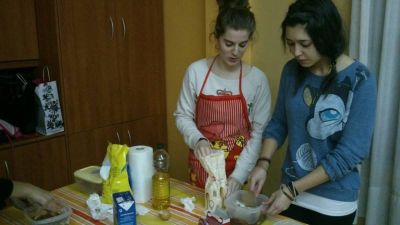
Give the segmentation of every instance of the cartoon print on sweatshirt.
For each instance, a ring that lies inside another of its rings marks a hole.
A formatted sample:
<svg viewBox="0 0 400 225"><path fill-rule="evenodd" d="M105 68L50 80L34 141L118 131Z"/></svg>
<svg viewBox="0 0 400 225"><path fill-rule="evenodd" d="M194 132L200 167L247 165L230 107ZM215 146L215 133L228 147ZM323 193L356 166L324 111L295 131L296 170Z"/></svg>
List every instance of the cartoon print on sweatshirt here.
<svg viewBox="0 0 400 225"><path fill-rule="evenodd" d="M292 161L292 166L285 168L285 172L286 174L294 179L298 179L300 178L295 175L296 174L294 166L296 164L301 168L306 171L312 171L318 166L317 163L317 156L309 143L304 143L297 149L296 154L296 160Z"/></svg>
<svg viewBox="0 0 400 225"><path fill-rule="evenodd" d="M324 140L328 137L337 132L341 132L346 124L352 100L353 94L351 89L351 85L350 78L346 77L342 82L335 84L327 94L320 95L317 100L315 104L312 104L310 109L311 111L310 117L307 122L307 130L310 136L320 140Z"/></svg>
<svg viewBox="0 0 400 225"><path fill-rule="evenodd" d="M353 88L349 77L345 77L345 79L339 83L335 83L328 93L322 95L318 94L318 89L307 85L304 89L303 94L303 99L305 104L310 107L310 115L306 122L306 128L310 137L320 140L325 140L329 137L340 133L344 128L347 121L353 97ZM299 179L297 178L294 166L297 164L301 169L312 172L318 165L317 155L312 147L309 143L304 143L296 150L296 159L292 161L292 166L285 168L285 173L295 179ZM358 68L356 72L356 78L354 86L354 89L357 89L359 83L362 81L367 79L367 75L363 69Z"/></svg>

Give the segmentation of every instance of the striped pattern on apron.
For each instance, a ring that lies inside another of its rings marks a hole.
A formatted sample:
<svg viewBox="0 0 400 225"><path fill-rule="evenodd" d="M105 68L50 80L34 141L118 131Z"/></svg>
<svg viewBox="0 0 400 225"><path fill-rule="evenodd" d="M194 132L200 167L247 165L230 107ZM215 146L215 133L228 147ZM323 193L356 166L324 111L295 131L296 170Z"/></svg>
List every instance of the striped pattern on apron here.
<svg viewBox="0 0 400 225"><path fill-rule="evenodd" d="M225 168L227 177L232 173L235 167L236 161L250 136L250 130L251 126L248 117L246 102L242 92L242 64L240 69L239 86L239 95L222 95L212 96L203 94L203 90L216 58L215 58L209 68L198 97L196 107L196 116L195 121L198 129L211 143L211 147L216 150L220 150L224 151L226 164ZM191 183L203 189L207 178L207 174L199 161L191 150L189 154L189 170Z"/></svg>

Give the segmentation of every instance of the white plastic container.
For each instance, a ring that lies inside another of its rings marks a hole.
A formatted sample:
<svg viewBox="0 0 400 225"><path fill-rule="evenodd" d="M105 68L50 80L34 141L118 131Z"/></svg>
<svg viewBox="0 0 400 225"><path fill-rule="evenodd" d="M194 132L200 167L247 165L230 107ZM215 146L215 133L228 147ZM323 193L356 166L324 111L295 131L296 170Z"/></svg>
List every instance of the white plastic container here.
<svg viewBox="0 0 400 225"><path fill-rule="evenodd" d="M262 203L268 199L267 196L260 194L256 197L254 197L254 194L248 191L239 190L229 195L225 201L225 205L227 213L230 218L239 220L245 222L249 224L256 224L259 219L261 215Z"/></svg>
<svg viewBox="0 0 400 225"><path fill-rule="evenodd" d="M100 172L100 167L98 166L90 166L83 168L76 171L74 173L75 182L79 185L82 190L88 194L91 194L96 193L101 195L102 193L102 185L103 181L99 174Z"/></svg>

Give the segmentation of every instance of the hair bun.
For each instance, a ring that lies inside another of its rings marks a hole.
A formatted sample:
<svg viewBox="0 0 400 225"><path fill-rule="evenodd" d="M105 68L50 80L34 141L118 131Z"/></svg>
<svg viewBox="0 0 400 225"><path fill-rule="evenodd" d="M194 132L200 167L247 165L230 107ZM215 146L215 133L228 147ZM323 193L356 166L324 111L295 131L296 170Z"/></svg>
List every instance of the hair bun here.
<svg viewBox="0 0 400 225"><path fill-rule="evenodd" d="M217 0L217 3L219 7L219 11L221 11L228 8L243 8L250 9L249 1L247 0Z"/></svg>

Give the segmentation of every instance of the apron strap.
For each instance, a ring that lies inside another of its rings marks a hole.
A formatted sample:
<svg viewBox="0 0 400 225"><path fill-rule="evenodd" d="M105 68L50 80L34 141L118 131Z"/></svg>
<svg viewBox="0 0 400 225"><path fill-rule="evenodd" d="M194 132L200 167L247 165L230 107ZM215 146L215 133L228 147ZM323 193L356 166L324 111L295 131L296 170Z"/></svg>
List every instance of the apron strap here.
<svg viewBox="0 0 400 225"><path fill-rule="evenodd" d="M215 56L212 62L209 67L205 78L203 82L202 86L200 90L200 94L202 94L204 87L206 83L206 81L207 81L211 71L212 67L214 64L216 60L217 56ZM242 61L240 61L240 69L239 86L239 92L241 96L243 96L242 91Z"/></svg>

